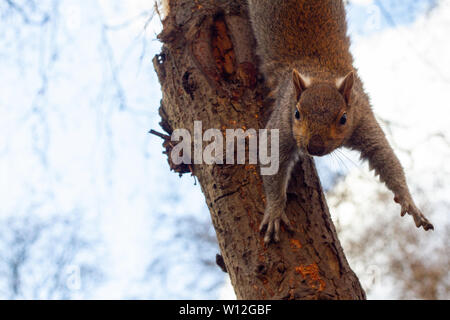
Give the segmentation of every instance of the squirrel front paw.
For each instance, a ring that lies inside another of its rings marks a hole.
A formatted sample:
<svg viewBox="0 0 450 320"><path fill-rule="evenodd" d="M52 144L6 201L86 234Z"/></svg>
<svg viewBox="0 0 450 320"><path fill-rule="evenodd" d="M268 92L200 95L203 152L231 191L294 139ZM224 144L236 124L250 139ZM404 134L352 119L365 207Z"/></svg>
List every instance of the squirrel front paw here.
<svg viewBox="0 0 450 320"><path fill-rule="evenodd" d="M275 242L280 242L280 225L282 221L289 229L290 224L289 220L284 210L275 210L277 211L270 210L266 210L263 220L260 226L260 232L265 231L264 243L269 244L272 240Z"/></svg>
<svg viewBox="0 0 450 320"><path fill-rule="evenodd" d="M401 205L401 215L402 217L406 215L407 213L413 217L417 228L423 227L425 231L432 230L434 230L434 226L429 221L416 206L412 200L413 199L403 198L395 197L393 200Z"/></svg>

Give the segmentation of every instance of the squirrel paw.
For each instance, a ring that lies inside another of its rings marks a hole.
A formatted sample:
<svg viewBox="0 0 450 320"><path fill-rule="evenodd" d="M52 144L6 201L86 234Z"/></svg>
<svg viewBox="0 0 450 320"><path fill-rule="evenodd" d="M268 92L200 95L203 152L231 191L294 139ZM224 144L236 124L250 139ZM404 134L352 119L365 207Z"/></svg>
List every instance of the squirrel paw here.
<svg viewBox="0 0 450 320"><path fill-rule="evenodd" d="M260 232L266 230L264 240L265 244L269 244L273 240L275 243L280 241L280 225L282 221L288 228L290 225L289 219L284 211L275 213L266 211L262 222L260 226Z"/></svg>
<svg viewBox="0 0 450 320"><path fill-rule="evenodd" d="M417 228L424 227L422 228L426 231L430 230L434 230L434 226L433 225L422 213L415 205L413 201L404 200L400 200L396 197L394 200L401 205L401 215L402 217L406 215L407 213L413 217Z"/></svg>

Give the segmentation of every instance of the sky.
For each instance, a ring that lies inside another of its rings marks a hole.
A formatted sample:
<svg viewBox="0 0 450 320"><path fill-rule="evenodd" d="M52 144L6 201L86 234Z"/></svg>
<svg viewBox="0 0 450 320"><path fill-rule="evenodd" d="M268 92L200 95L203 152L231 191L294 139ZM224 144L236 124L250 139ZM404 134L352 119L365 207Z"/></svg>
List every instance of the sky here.
<svg viewBox="0 0 450 320"><path fill-rule="evenodd" d="M26 11L26 16L8 10L4 2L0 2L0 201L0 220L5 234L14 230L9 224L12 220L21 230L32 223L47 222L46 231L32 244L30 257L23 265L24 275L21 279L21 290L15 295L10 294L7 269L0 265L0 298L81 298L86 299L233 298L224 275L213 264L218 251L204 198L193 178L187 175L181 178L170 171L159 138L146 134L151 129L160 130L158 110L161 92L151 61L162 45L155 39L161 25L148 0L119 1L115 0L46 0L39 3L38 9ZM450 89L447 33L450 29L448 0L429 13L430 1L378 1L390 14L387 18L376 1L358 0L348 6L349 28L353 41L352 51L358 68L372 99L376 114L397 124L390 135L415 189L420 189L421 193L433 192L432 202L440 208L447 204L445 188L435 188L438 183L444 184L450 172L447 160L450 148L435 133L449 137L447 102ZM373 188L367 168L359 162L354 154L348 153L343 165L330 158L317 162L325 189L358 184L358 189ZM70 284L74 273L79 278L80 286L70 286L65 295L48 293L48 282L40 283L40 276L57 263L47 259L49 252L64 252L64 246L78 243L70 257L55 254L55 261L64 261L63 282ZM344 225L350 225L354 215L347 219L349 205L331 209ZM388 284L381 284L374 298L382 297ZM6 235L2 249L6 257L10 254ZM401 154L403 150L412 150L412 156ZM443 214L440 219L446 224L448 218ZM69 221L67 230L61 219ZM207 241L194 241L203 236ZM35 267L37 261L46 261Z"/></svg>

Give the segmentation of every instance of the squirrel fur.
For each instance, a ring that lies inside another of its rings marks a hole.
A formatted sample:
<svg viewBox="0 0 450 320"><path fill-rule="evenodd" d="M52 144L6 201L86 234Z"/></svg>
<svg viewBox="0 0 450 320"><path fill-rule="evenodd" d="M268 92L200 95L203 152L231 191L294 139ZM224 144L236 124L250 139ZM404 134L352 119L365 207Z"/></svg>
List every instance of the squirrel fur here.
<svg viewBox="0 0 450 320"><path fill-rule="evenodd" d="M289 227L289 220L285 212L287 186L295 164L301 155L312 156L323 156L342 146L361 152L361 158L369 161L370 167L394 194L394 200L401 205L401 215L410 214L418 228L422 227L426 230L435 229L432 225L416 206L410 193L402 166L394 153L374 115L367 95L353 65L353 58L350 52L350 41L347 35L347 27L345 6L342 0L248 0L249 12L257 44L257 51L262 63L262 69L275 100L272 113L266 128L279 130L280 142L280 168L277 174L270 176L262 176L266 195L266 207L264 217L260 227L265 233L265 242L279 241L281 221Z"/></svg>

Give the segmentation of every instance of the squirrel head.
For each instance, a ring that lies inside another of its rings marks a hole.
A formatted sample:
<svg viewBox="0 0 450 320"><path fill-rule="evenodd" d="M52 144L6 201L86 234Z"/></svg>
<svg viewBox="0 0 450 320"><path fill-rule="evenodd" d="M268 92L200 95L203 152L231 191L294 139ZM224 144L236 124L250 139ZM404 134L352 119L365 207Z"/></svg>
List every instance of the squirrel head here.
<svg viewBox="0 0 450 320"><path fill-rule="evenodd" d="M354 71L350 72L347 76L337 79L334 83L325 81L313 82L308 78L301 75L298 71L294 69L293 76L294 88L296 103L292 116L293 122L293 134L299 148L310 155L315 156L323 156L332 152L337 148L341 146L351 133L354 115L353 109L351 105L351 99L354 82Z"/></svg>

